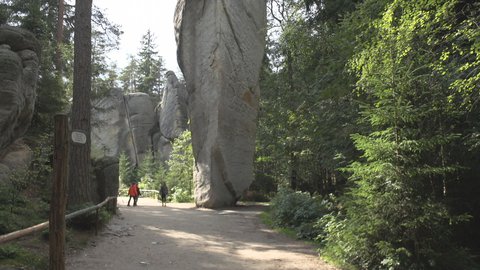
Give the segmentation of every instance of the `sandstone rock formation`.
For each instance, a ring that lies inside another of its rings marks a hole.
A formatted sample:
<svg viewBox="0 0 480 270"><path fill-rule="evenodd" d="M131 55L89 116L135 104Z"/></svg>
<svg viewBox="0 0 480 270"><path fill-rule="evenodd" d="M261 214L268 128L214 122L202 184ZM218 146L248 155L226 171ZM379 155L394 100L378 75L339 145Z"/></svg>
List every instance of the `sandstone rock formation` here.
<svg viewBox="0 0 480 270"><path fill-rule="evenodd" d="M172 142L182 134L188 127L187 102L187 93L184 85L179 82L178 79L173 71L169 71L166 73L167 83L163 91L163 97L159 107L157 109L157 113L159 128L159 137L154 140L155 148L160 161L165 161L169 159L172 148Z"/></svg>
<svg viewBox="0 0 480 270"><path fill-rule="evenodd" d="M167 74L167 82L161 102L155 110L152 100L147 94L141 93L124 94L121 89L113 89L106 97L93 101L92 124L92 156L97 159L105 157L118 157L122 151L128 155L132 163L139 165L147 153L152 152L155 159L164 162L169 159L172 148L172 143L187 127L188 120L186 103L187 99L185 87L178 80L174 72L170 71Z"/></svg>
<svg viewBox="0 0 480 270"><path fill-rule="evenodd" d="M31 157L31 150L19 140L25 133L30 125L34 110L36 95L36 85L38 74L39 64L38 55L40 51L40 47L38 42L34 36L28 31L18 28L5 26L1 26L0 29L0 175L7 175L11 169L22 167L27 165L30 161Z"/></svg>
<svg viewBox="0 0 480 270"><path fill-rule="evenodd" d="M98 100L93 103L92 124L92 155L94 158L111 157L118 157L122 151L129 156L131 161L135 164L139 164L148 152L152 150L152 130L156 124L155 118L154 107L151 99L147 94L141 93L135 93L124 95L120 89L113 89L108 96Z"/></svg>
<svg viewBox="0 0 480 270"><path fill-rule="evenodd" d="M201 0L178 0L175 16L175 21L178 61L184 75L189 96L188 105L195 163L194 173L196 205L206 207L220 207L234 204L253 181L253 162L259 94L258 80L264 52L266 20L266 0L221 0L217 1Z"/></svg>
<svg viewBox="0 0 480 270"><path fill-rule="evenodd" d="M92 129L91 133L92 147L92 157L96 158L107 157L118 157L123 150L128 155L134 158L135 153L128 143L129 134L128 123L126 119L126 110L123 93L121 89L114 89L105 97L94 101L92 105Z"/></svg>
<svg viewBox="0 0 480 270"><path fill-rule="evenodd" d="M128 124L131 136L130 137L133 148L136 154L136 163L139 165L146 155L152 151L152 130L156 123L155 118L154 106L149 95L144 93L133 93L124 96Z"/></svg>
<svg viewBox="0 0 480 270"><path fill-rule="evenodd" d="M187 129L188 120L187 109L187 93L184 85L180 83L173 71L169 71L166 73L167 83L163 93L163 97L161 103L161 107L159 117L160 132L165 138L172 139L179 137L180 134Z"/></svg>

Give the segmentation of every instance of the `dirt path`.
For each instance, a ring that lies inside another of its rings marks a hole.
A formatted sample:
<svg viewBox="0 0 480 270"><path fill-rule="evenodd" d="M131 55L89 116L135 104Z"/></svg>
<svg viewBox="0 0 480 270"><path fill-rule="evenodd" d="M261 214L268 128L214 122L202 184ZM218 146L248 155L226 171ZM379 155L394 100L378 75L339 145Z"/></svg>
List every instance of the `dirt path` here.
<svg viewBox="0 0 480 270"><path fill-rule="evenodd" d="M126 198L119 198L119 213L88 247L68 257L66 268L70 270L114 269L118 270L153 269L227 269L231 270L266 269L301 269L334 270L334 268L319 260L313 248L299 241L292 240L269 229L259 221L258 214L263 210L258 206L245 206L221 210L196 209L193 204L170 204L166 207L161 207L156 200L140 198L138 207L126 207Z"/></svg>

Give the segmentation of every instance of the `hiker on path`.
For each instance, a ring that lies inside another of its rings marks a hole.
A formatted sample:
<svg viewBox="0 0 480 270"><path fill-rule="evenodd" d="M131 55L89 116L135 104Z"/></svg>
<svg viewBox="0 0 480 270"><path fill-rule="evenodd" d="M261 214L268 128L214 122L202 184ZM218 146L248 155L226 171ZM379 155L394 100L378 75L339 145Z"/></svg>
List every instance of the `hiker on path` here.
<svg viewBox="0 0 480 270"><path fill-rule="evenodd" d="M133 206L137 206L138 197L141 195L140 192L140 190L137 183L133 181L130 187L128 192L129 196L129 200L128 201L127 206L130 206L130 202L133 197Z"/></svg>
<svg viewBox="0 0 480 270"><path fill-rule="evenodd" d="M162 205L166 207L166 200L168 193L168 187L167 187L165 182L162 182L159 192L161 197Z"/></svg>

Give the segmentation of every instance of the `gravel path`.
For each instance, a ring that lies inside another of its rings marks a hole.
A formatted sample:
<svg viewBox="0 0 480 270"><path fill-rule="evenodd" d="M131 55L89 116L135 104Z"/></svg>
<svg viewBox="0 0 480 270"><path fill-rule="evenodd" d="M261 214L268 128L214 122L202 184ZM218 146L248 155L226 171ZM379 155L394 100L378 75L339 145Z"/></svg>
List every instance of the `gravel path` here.
<svg viewBox="0 0 480 270"><path fill-rule="evenodd" d="M86 249L71 254L67 259L66 268L71 270L114 269L118 270L153 269L226 269L230 270L263 269L301 269L334 270L335 268L319 260L313 247L274 232L260 222L258 215L263 210L261 206L243 206L220 210L198 209L192 204L170 204L166 207L161 207L157 200L140 198L138 207L126 207L126 198L119 198L119 213Z"/></svg>

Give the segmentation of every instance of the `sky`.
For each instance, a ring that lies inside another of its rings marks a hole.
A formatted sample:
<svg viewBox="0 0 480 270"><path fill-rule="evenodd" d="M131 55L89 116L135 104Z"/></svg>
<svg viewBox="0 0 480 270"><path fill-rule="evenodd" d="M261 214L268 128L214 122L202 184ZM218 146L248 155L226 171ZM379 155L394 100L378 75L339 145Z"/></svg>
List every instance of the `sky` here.
<svg viewBox="0 0 480 270"><path fill-rule="evenodd" d="M119 68L124 68L128 62L128 56L137 54L140 48L140 42L142 37L149 29L156 37L157 50L159 54L163 58L165 66L167 70L172 70L177 73L179 70L176 58L176 46L174 34L174 29L173 18L177 0L137 0L133 1L127 0L93 0L93 4L101 9L110 22L121 26L123 33L120 38L120 49L107 55L116 63Z"/></svg>

